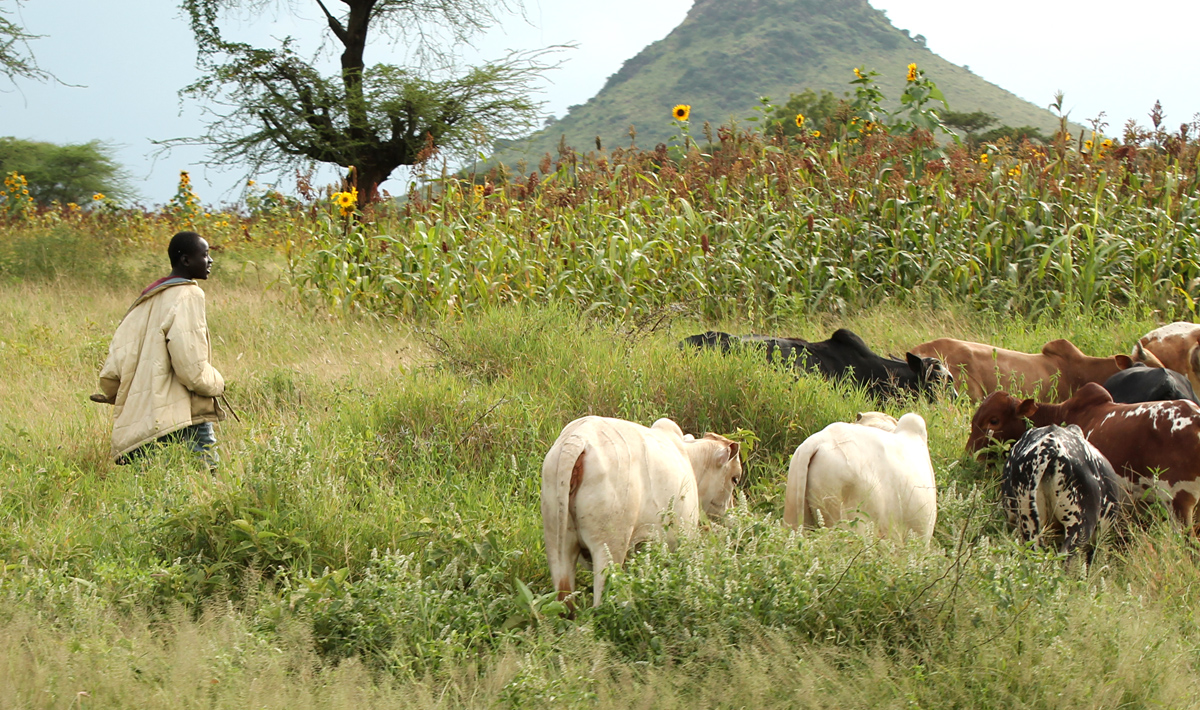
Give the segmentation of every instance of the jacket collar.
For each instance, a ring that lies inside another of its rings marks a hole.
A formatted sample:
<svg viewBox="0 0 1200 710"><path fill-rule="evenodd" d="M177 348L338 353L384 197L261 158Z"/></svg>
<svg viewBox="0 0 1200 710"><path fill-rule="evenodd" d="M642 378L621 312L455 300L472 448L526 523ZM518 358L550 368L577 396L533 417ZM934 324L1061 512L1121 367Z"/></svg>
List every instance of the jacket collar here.
<svg viewBox="0 0 1200 710"><path fill-rule="evenodd" d="M168 279L146 292L140 295L131 305L127 311L126 315L139 305L149 299L169 288L176 286L190 284L196 284L195 280L178 277L174 277Z"/></svg>

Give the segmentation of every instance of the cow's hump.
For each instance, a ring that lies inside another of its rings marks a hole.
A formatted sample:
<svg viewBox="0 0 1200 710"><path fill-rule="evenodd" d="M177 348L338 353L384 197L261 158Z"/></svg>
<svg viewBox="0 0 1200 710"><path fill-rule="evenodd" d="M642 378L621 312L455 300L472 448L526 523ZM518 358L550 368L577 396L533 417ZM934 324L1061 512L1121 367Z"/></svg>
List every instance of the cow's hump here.
<svg viewBox="0 0 1200 710"><path fill-rule="evenodd" d="M928 435L926 422L922 416L914 412L910 412L905 414L899 419L895 428L894 433L899 434L905 434L916 437L922 441L927 441Z"/></svg>
<svg viewBox="0 0 1200 710"><path fill-rule="evenodd" d="M1042 354L1048 356L1055 356L1065 358L1072 358L1085 357L1084 353L1076 346L1068 340L1064 339L1056 339L1045 344L1042 349Z"/></svg>
<svg viewBox="0 0 1200 710"><path fill-rule="evenodd" d="M1114 403L1110 393L1099 384L1094 382L1089 382L1079 389L1069 401L1063 403L1065 405L1069 404L1073 409L1086 408L1099 405Z"/></svg>
<svg viewBox="0 0 1200 710"><path fill-rule="evenodd" d="M831 341L855 350L865 355L869 355L873 354L861 337L849 330L844 328L840 328L834 332L830 338Z"/></svg>

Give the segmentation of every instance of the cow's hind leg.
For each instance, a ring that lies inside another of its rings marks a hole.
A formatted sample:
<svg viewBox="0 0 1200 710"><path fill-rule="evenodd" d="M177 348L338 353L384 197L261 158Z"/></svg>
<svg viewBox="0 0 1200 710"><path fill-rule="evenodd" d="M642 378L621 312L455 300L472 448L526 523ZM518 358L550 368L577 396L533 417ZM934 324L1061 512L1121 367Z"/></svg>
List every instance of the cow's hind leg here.
<svg viewBox="0 0 1200 710"><path fill-rule="evenodd" d="M600 605L610 565L620 566L624 563L628 548L628 542L610 540L605 542L587 541L588 547L591 551L593 559L593 606L596 607Z"/></svg>

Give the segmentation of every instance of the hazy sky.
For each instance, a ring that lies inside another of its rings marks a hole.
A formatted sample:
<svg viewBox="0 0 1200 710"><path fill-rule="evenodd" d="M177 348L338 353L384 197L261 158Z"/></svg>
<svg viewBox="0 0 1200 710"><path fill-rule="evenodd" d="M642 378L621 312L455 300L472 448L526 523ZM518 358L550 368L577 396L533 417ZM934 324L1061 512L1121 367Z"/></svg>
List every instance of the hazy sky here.
<svg viewBox="0 0 1200 710"><path fill-rule="evenodd" d="M198 167L202 149L179 149L154 161L152 140L200 134L203 123L203 107L179 99L176 92L197 77L194 41L173 0L30 0L15 15L28 31L46 36L30 44L41 65L69 85L24 82L0 87L0 135L57 142L81 142L97 138L112 143L145 204L164 203L173 195L179 169L190 169L202 200L212 203L236 199L243 174L236 166L220 171ZM1036 104L1046 106L1057 89L1064 89L1071 118L1082 123L1104 110L1110 134L1118 134L1125 120L1132 117L1143 123L1155 100L1162 100L1170 127L1191 120L1200 109L1200 82L1195 77L1200 3L1180 0L1066 2L1061 0L870 0L899 27L925 35L931 50ZM548 75L544 98L547 112L562 117L568 105L584 103L625 60L681 23L692 0L526 0L526 21L515 17L479 40L469 57L495 58L506 51L572 43L578 47L561 52L562 67ZM246 39L264 41L281 35L313 36L322 28L313 0L291 0L307 15L299 20L268 15L239 27ZM379 45L369 49L368 61L396 61L399 51ZM396 193L404 189L395 179L387 185ZM0 8L12 9L12 0L0 0Z"/></svg>

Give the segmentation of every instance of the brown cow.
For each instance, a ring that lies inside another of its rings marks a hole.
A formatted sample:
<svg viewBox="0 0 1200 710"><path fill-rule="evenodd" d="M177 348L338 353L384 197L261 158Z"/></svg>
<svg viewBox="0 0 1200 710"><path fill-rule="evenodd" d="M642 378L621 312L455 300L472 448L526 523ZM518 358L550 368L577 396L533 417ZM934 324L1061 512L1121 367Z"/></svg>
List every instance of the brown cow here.
<svg viewBox="0 0 1200 710"><path fill-rule="evenodd" d="M1136 499L1153 489L1164 502L1169 501L1178 520L1189 529L1193 529L1195 508L1200 496L1200 407L1191 401L1179 400L1134 404L1115 404L1108 392L1098 384L1085 384L1072 398L1060 404L1040 404L1031 399L1021 400L1002 392L993 393L982 402L972 420L968 451L978 452L992 441L1015 441L1025 433L1025 418L1037 426L1077 424L1088 440L1108 458L1116 472L1128 482Z"/></svg>
<svg viewBox="0 0 1200 710"><path fill-rule="evenodd" d="M1163 367L1185 375L1192 384L1194 390L1200 391L1200 325L1184 322L1175 322L1152 331L1141 338L1133 348L1132 359L1136 362L1143 362L1153 367Z"/></svg>
<svg viewBox="0 0 1200 710"><path fill-rule="evenodd" d="M1031 354L1000 348L985 344L946 338L942 338L913 347L911 352L921 357L938 357L954 376L957 387L964 387L972 400L977 401L1000 389L1026 396L1043 395L1062 402L1089 381L1102 383L1113 374L1130 366L1133 362L1128 356L1120 355L1104 358L1087 356L1068 340L1060 339L1046 343L1040 354Z"/></svg>

